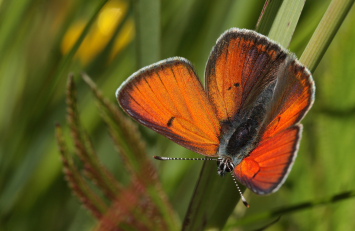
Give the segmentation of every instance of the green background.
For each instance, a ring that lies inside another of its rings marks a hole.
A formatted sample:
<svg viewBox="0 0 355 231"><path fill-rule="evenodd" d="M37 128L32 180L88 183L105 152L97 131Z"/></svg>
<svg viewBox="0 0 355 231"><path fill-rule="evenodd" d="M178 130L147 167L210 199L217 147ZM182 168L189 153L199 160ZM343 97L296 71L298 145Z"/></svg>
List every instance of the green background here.
<svg viewBox="0 0 355 231"><path fill-rule="evenodd" d="M254 29L263 6L263 1L223 1L187 0L161 1L160 10L146 9L160 15L150 33L161 33L153 55L144 61L137 51L141 45L134 40L124 47L112 61L107 60L110 47L98 54L92 62L83 64L79 57L67 58L60 50L65 33L79 20L87 22L94 14L97 5L97 1L56 1L24 0L18 1L2 0L0 4L0 230L89 230L95 227L95 220L76 198L68 187L62 172L62 164L55 138L55 123L65 125L66 111L65 96L67 76L71 72L75 74L78 86L79 112L84 127L89 134L102 160L120 180L124 181L126 172L122 171L122 163L114 149L91 92L79 77L78 73L85 72L97 83L103 94L116 104L114 94L118 86L144 63L174 56L183 56L193 63L200 77L203 78L204 70L210 51L221 33L232 27ZM252 206L249 210L239 203L227 223L226 230L235 230L238 222L243 222L242 230L251 230L263 227L276 219L260 219L261 214L306 202L315 203L329 199L334 195L355 190L355 42L355 12L352 8L313 75L316 83L316 100L314 106L303 122L304 131L298 158L284 186L276 193L266 197L257 196L246 190L245 197ZM291 213L286 213L267 230L351 230L355 228L355 201L351 198L339 202L297 209ZM161 162L155 161L163 187L180 219L184 218L202 163L196 162ZM299 57L325 11L330 1L307 1L289 49ZM201 157L146 129L139 127L147 144L147 155L156 155L178 157ZM137 12L128 7L126 20L137 20Z"/></svg>

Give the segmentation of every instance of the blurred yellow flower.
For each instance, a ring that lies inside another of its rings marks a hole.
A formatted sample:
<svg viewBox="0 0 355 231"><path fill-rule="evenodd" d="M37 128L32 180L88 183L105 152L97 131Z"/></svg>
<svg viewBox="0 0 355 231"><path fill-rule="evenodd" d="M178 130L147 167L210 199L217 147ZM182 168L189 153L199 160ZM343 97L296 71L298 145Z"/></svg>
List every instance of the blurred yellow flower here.
<svg viewBox="0 0 355 231"><path fill-rule="evenodd" d="M85 38L75 56L78 59L85 65L89 64L109 43L117 28L121 23L127 13L128 5L126 1L118 0L110 1L104 6L92 28ZM111 52L110 59L114 58L134 37L134 23L133 19L128 19L122 27L120 32L114 42L113 50ZM87 22L88 21L80 20L73 24L66 33L61 45L61 50L63 54L67 54L72 48L83 31Z"/></svg>

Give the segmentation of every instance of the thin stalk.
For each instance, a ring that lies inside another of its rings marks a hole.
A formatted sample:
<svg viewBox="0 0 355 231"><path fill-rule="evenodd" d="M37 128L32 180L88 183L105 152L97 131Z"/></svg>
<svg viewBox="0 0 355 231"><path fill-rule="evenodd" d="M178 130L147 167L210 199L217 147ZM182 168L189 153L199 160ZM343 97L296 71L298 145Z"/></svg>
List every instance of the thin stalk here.
<svg viewBox="0 0 355 231"><path fill-rule="evenodd" d="M133 5L135 13L136 25L136 35L137 55L138 67L142 67L156 62L160 59L160 0L135 0Z"/></svg>
<svg viewBox="0 0 355 231"><path fill-rule="evenodd" d="M333 0L330 4L313 35L310 40L305 49L300 59L300 61L308 67L312 72L315 70L333 39L344 20L348 13L352 7L355 1L353 0Z"/></svg>

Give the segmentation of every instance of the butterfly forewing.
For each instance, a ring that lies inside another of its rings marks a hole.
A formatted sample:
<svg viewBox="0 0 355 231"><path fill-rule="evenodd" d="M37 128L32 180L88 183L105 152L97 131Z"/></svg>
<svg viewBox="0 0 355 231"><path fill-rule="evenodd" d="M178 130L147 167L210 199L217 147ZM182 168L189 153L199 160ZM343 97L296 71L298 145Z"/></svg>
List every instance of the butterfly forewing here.
<svg viewBox="0 0 355 231"><path fill-rule="evenodd" d="M214 104L217 110L218 118L222 121L232 120L243 108L246 108L253 104L263 91L265 87L276 80L277 76L278 68L285 60L287 55L278 45L269 42L267 38L252 31L233 28L222 35L218 40L216 45L212 51L206 67L206 84L208 93L211 100Z"/></svg>
<svg viewBox="0 0 355 231"><path fill-rule="evenodd" d="M263 134L261 134L263 139L271 137L297 123L302 119L312 105L314 100L314 83L311 75L309 71L295 59L289 61L289 63L283 72L279 74L278 81L276 85L273 99L271 102L269 112L265 120L265 126L262 130Z"/></svg>
<svg viewBox="0 0 355 231"><path fill-rule="evenodd" d="M144 68L131 76L117 91L116 96L122 108L131 116L144 125L167 137L177 143L189 149L202 154L212 156L216 155L219 144L220 124L216 116L215 110L208 98L203 88L190 63L186 60L182 58L172 58Z"/></svg>

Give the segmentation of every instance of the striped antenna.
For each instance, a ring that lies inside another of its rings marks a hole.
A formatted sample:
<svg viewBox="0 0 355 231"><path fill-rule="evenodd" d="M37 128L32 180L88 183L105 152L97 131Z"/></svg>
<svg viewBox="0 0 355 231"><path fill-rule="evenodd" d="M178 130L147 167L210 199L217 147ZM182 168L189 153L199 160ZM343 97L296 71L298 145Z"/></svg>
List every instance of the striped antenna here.
<svg viewBox="0 0 355 231"><path fill-rule="evenodd" d="M164 160L162 161L167 160L212 160L216 161L219 159L215 158L206 158L208 157L204 158L178 158L168 157L154 156L155 159L160 160Z"/></svg>
<svg viewBox="0 0 355 231"><path fill-rule="evenodd" d="M250 207L249 203L248 203L243 195L237 182L233 173L231 173L233 180L234 181L236 186L237 186L238 191L241 197L243 203L247 208L251 208Z"/></svg>

